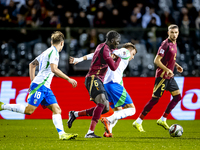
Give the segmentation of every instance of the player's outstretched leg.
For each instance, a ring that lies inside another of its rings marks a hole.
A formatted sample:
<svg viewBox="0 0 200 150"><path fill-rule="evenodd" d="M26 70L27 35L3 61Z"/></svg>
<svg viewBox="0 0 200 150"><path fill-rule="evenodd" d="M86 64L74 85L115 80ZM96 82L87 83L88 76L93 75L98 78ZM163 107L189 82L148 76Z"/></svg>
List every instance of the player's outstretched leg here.
<svg viewBox="0 0 200 150"><path fill-rule="evenodd" d="M72 126L72 124L76 118L74 114L75 111L70 111L69 114L69 119L67 123L68 124L68 128L71 128Z"/></svg>
<svg viewBox="0 0 200 150"><path fill-rule="evenodd" d="M167 123L165 122L167 121L163 121L160 119L157 120L157 125L158 125L162 126L165 130L169 130L169 127Z"/></svg>
<svg viewBox="0 0 200 150"><path fill-rule="evenodd" d="M112 133L110 131L110 122L104 117L102 117L101 121L104 125L105 132L103 136L106 137L112 137Z"/></svg>
<svg viewBox="0 0 200 150"><path fill-rule="evenodd" d="M59 139L62 140L68 140L75 139L78 135L78 134L64 133L60 135L59 134Z"/></svg>
<svg viewBox="0 0 200 150"><path fill-rule="evenodd" d="M103 138L100 136L98 136L94 134L94 132L90 133L87 133L85 136L85 138Z"/></svg>
<svg viewBox="0 0 200 150"><path fill-rule="evenodd" d="M2 105L5 103L1 102L0 103L0 111L3 110L2 107Z"/></svg>
<svg viewBox="0 0 200 150"><path fill-rule="evenodd" d="M142 124L140 124L135 121L133 123L133 127L134 127L140 132L145 132L142 126Z"/></svg>

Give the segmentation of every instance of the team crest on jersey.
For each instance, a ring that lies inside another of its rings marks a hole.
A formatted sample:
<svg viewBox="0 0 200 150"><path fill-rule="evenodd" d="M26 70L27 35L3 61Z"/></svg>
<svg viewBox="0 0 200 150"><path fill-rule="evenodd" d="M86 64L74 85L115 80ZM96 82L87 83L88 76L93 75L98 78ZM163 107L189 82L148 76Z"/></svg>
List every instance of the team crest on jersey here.
<svg viewBox="0 0 200 150"><path fill-rule="evenodd" d="M37 99L34 99L34 104L36 104L37 103Z"/></svg>
<svg viewBox="0 0 200 150"><path fill-rule="evenodd" d="M126 55L126 51L123 51L123 55Z"/></svg>
<svg viewBox="0 0 200 150"><path fill-rule="evenodd" d="M171 50L173 51L175 49L172 48Z"/></svg>

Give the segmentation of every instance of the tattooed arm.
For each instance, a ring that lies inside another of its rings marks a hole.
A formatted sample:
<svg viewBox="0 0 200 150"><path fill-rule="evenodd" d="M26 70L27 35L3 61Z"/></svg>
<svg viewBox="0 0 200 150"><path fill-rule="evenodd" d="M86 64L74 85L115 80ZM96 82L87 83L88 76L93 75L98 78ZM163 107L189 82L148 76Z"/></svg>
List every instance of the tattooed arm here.
<svg viewBox="0 0 200 150"><path fill-rule="evenodd" d="M31 82L32 82L35 77L35 72L36 66L40 65L38 64L40 63L36 60L38 59L34 59L29 65L29 74Z"/></svg>

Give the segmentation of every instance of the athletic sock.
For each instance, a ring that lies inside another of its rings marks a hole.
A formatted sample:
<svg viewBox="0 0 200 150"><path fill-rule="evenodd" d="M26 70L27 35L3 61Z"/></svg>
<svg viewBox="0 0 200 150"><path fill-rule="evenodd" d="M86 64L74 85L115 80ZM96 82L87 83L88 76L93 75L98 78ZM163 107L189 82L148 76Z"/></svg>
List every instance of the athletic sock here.
<svg viewBox="0 0 200 150"><path fill-rule="evenodd" d="M152 97L150 101L146 104L140 116L140 117L143 121L144 118L150 111L153 107L159 100L159 98L156 98Z"/></svg>
<svg viewBox="0 0 200 150"><path fill-rule="evenodd" d="M26 106L25 106L21 104L4 104L3 106L2 104L2 109L11 111L24 114Z"/></svg>
<svg viewBox="0 0 200 150"><path fill-rule="evenodd" d="M52 117L53 123L57 130L59 135L63 135L61 134L66 133L64 131L62 119L61 114L53 114Z"/></svg>
<svg viewBox="0 0 200 150"><path fill-rule="evenodd" d="M139 116L136 120L136 121L138 124L142 124L143 121Z"/></svg>
<svg viewBox="0 0 200 150"><path fill-rule="evenodd" d="M126 118L126 117L131 116L135 114L135 108L125 108L127 109L118 110L120 111L115 111L114 114L109 117L106 118L112 123L114 123L115 120Z"/></svg>
<svg viewBox="0 0 200 150"><path fill-rule="evenodd" d="M163 116L167 118L168 115L171 111L177 104L181 99L181 95L180 94L173 97L173 98L169 103L167 107Z"/></svg>
<svg viewBox="0 0 200 150"><path fill-rule="evenodd" d="M96 104L98 105L94 108L93 113L92 120L90 126L90 128L88 128L92 131L94 131L95 128L98 121L105 106L104 105L99 103L100 104Z"/></svg>
<svg viewBox="0 0 200 150"><path fill-rule="evenodd" d="M87 134L94 133L94 131L92 131L89 129L87 133Z"/></svg>
<svg viewBox="0 0 200 150"><path fill-rule="evenodd" d="M162 116L160 119L163 121L166 121L167 119L167 118Z"/></svg>
<svg viewBox="0 0 200 150"><path fill-rule="evenodd" d="M112 130L114 126L115 126L118 121L119 120L115 120L113 124L112 122L110 125L110 131L112 134Z"/></svg>

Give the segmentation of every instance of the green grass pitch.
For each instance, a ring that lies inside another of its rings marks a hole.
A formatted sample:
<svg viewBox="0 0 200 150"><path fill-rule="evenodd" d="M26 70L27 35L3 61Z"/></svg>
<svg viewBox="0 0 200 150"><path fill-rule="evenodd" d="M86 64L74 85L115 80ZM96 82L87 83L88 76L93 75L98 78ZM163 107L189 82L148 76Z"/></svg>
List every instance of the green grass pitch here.
<svg viewBox="0 0 200 150"><path fill-rule="evenodd" d="M74 140L68 140L62 141L58 139L58 135L56 130L51 120L0 120L0 149L7 150L47 150L55 150L96 150L118 150L122 149L127 150L163 150L167 149L174 150L200 150L200 120L190 121L185 121L169 120L166 122L170 125L176 123L180 124L184 130L182 137L174 138L170 137L168 132L161 127L156 124L156 120L144 120L143 127L146 132L142 133L138 132L135 128L132 127L132 122L135 120L119 120L117 124L113 129L113 138L89 139L84 138L85 134L86 134L90 124L90 120L77 119L74 123L71 129L68 129L67 124L67 120L63 120L64 127L66 132L79 134L78 138ZM103 136L104 131L103 124L99 121L95 130L95 134Z"/></svg>

